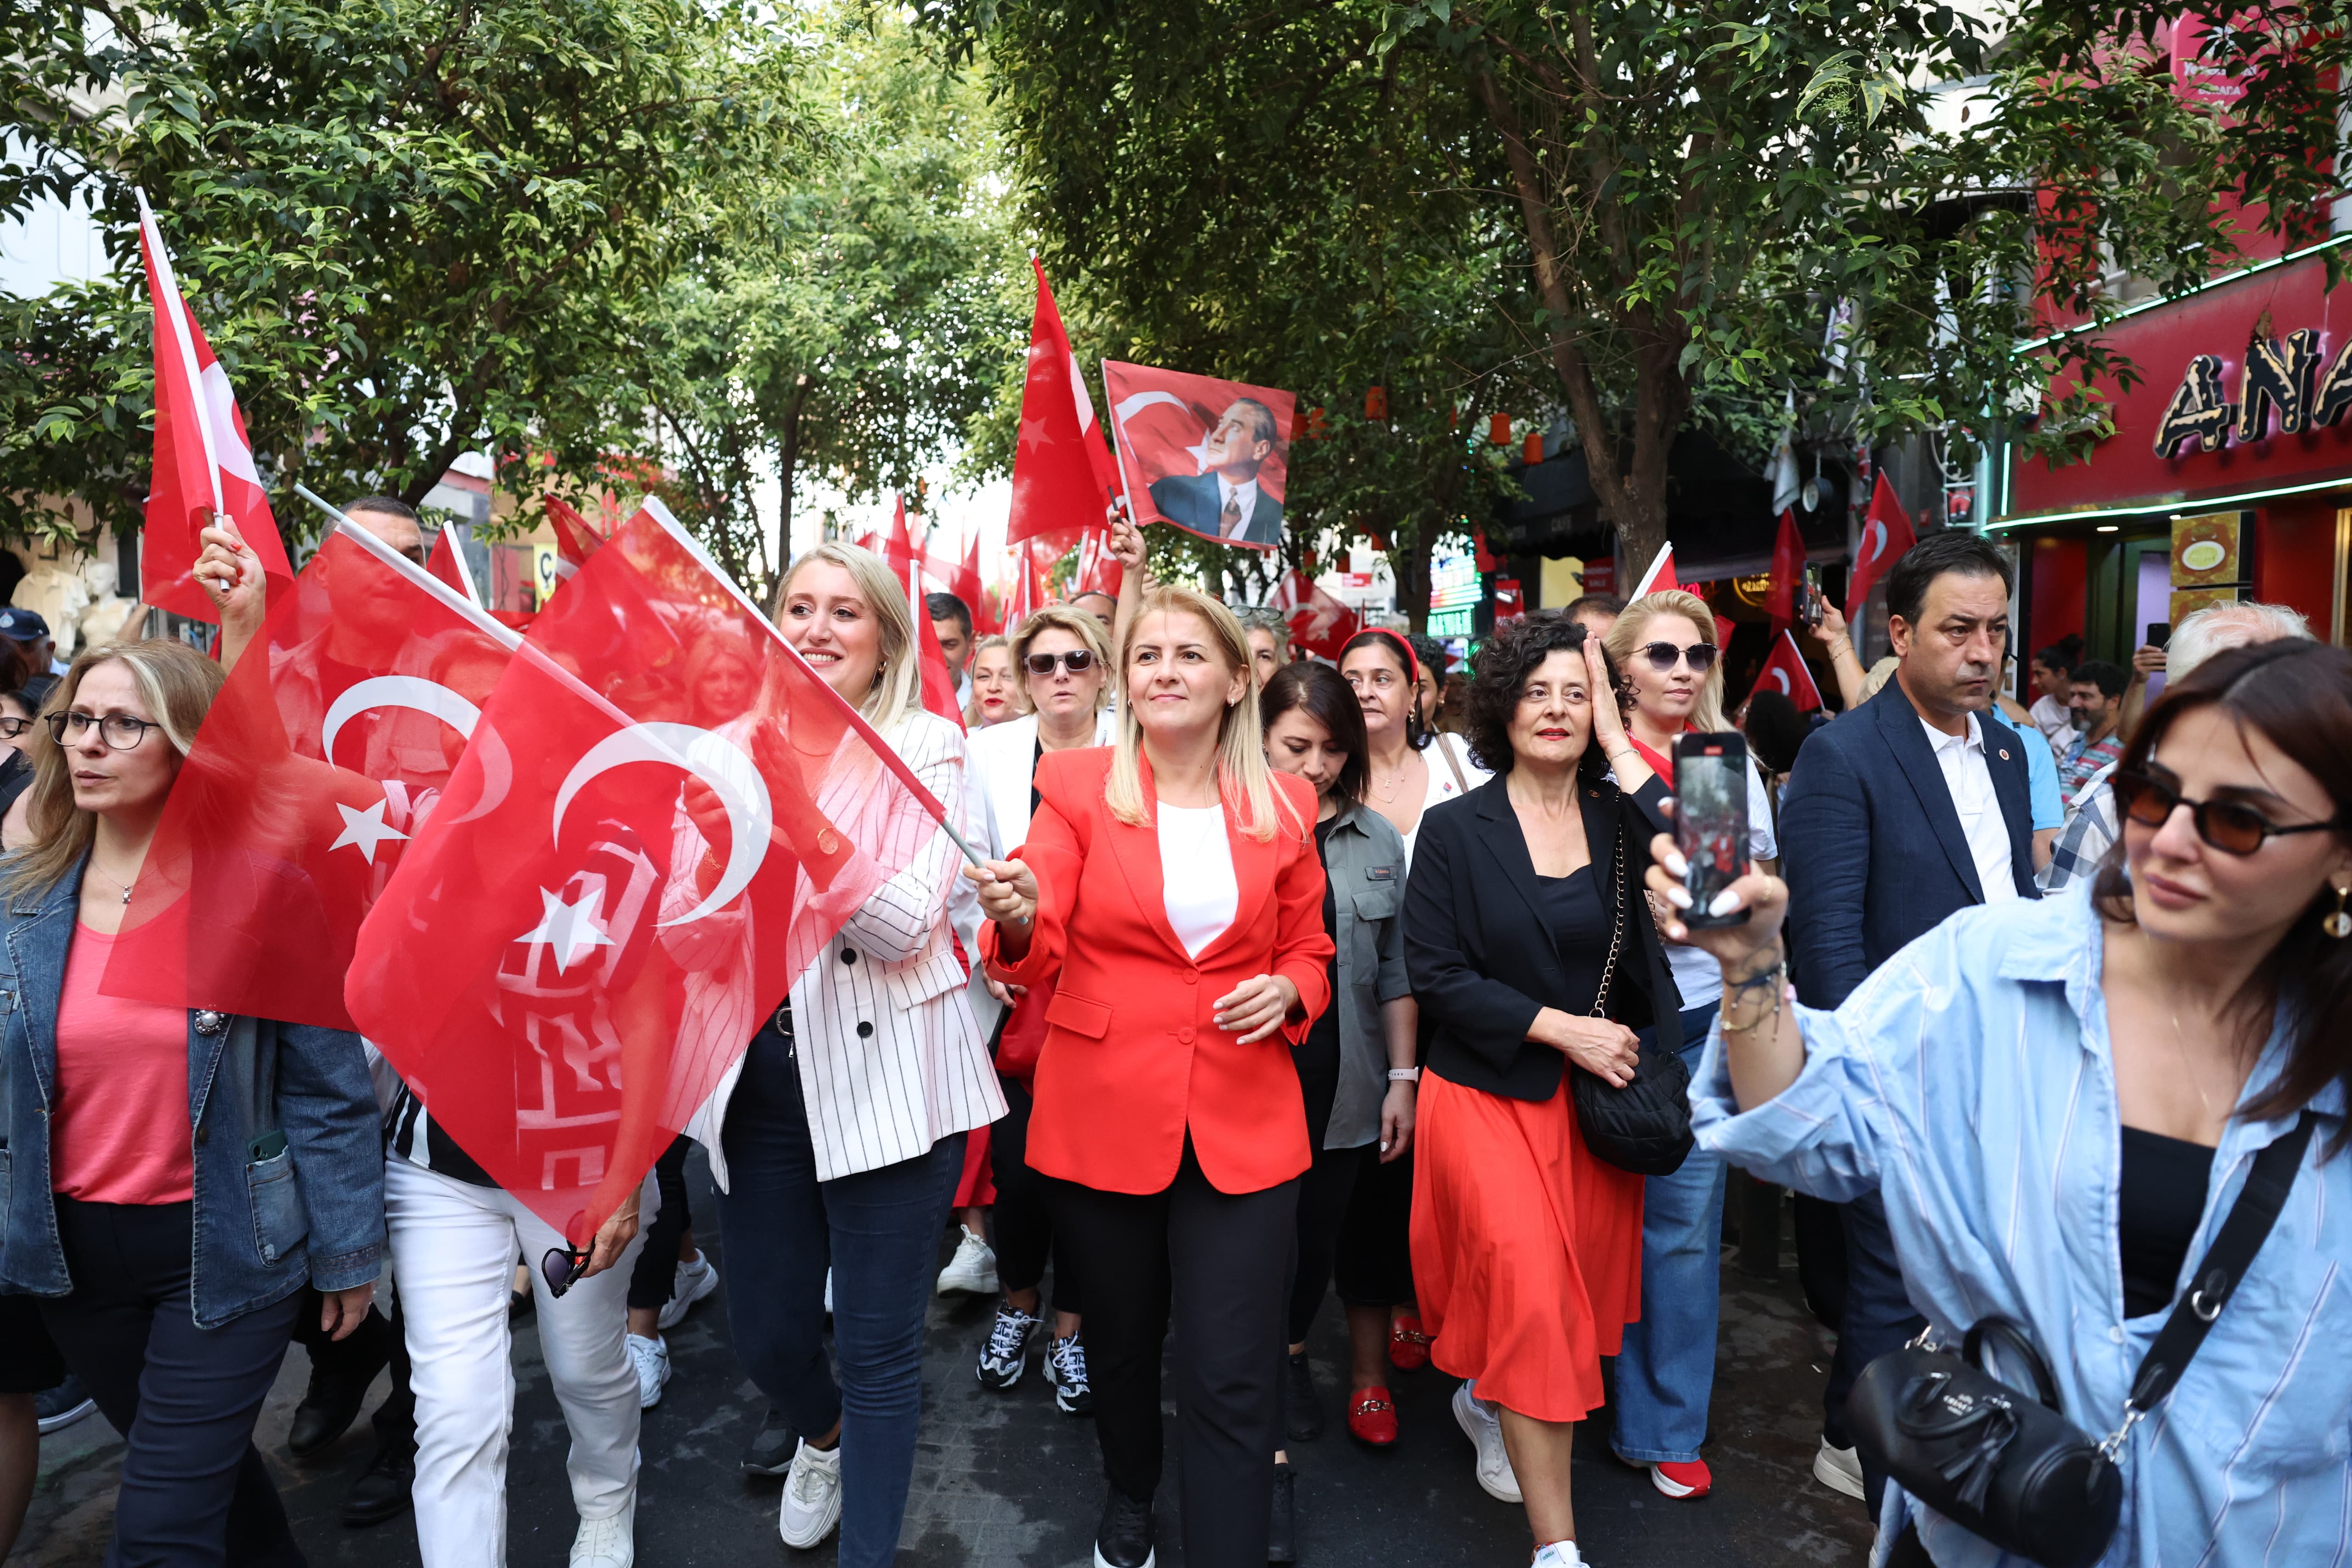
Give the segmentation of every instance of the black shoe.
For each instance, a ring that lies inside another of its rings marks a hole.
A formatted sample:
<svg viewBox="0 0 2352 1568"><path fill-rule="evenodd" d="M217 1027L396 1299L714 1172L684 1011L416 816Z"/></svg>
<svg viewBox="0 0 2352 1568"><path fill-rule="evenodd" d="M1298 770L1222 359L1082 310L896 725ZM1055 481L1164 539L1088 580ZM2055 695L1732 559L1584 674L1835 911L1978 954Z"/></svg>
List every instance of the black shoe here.
<svg viewBox="0 0 2352 1568"><path fill-rule="evenodd" d="M288 1439L289 1450L297 1458L308 1458L333 1443L355 1421L364 1403L368 1388L383 1363L379 1363L361 1378L356 1368L325 1374L314 1369L305 1397L296 1409Z"/></svg>
<svg viewBox="0 0 2352 1568"><path fill-rule="evenodd" d="M1324 1429L1310 1364L1306 1354L1302 1352L1287 1356L1285 1375L1286 1379L1286 1435L1291 1440L1304 1442L1318 1439Z"/></svg>
<svg viewBox="0 0 2352 1568"><path fill-rule="evenodd" d="M95 1402L78 1377L69 1373L61 1383L35 1395L37 1433L47 1434L76 1422L95 1409Z"/></svg>
<svg viewBox="0 0 2352 1568"><path fill-rule="evenodd" d="M1098 1528L1094 1554L1095 1568L1155 1568L1153 1510L1151 1501L1129 1499L1110 1488Z"/></svg>
<svg viewBox="0 0 2352 1568"><path fill-rule="evenodd" d="M798 1444L798 1436L782 1413L771 1408L766 1413L760 1429L743 1454L741 1467L746 1473L757 1476L781 1478L789 1472Z"/></svg>
<svg viewBox="0 0 2352 1568"><path fill-rule="evenodd" d="M1297 1561L1295 1520L1296 1503L1296 1479L1294 1468L1287 1462L1275 1465L1270 1530L1268 1539L1267 1562L1274 1563L1291 1563Z"/></svg>
<svg viewBox="0 0 2352 1568"><path fill-rule="evenodd" d="M410 1509L415 1468L415 1447L407 1443L381 1445L346 1496L341 1512L341 1523L347 1528L365 1528L391 1521Z"/></svg>

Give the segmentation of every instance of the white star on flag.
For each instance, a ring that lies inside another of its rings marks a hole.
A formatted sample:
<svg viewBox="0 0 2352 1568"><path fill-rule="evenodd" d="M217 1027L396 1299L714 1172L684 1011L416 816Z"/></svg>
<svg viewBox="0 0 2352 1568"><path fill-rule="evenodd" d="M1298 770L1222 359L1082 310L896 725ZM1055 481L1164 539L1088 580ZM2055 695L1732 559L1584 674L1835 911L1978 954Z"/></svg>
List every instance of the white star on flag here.
<svg viewBox="0 0 2352 1568"><path fill-rule="evenodd" d="M330 846L331 850L347 846L357 847L371 867L377 847L387 840L405 840L409 835L387 825L384 819L389 799L381 799L362 812L338 802L336 807L344 821L344 830Z"/></svg>
<svg viewBox="0 0 2352 1568"><path fill-rule="evenodd" d="M550 947L559 975L594 947L614 944L601 925L601 890L590 890L578 905L566 903L560 894L541 889L543 909L541 922L535 928L514 940Z"/></svg>

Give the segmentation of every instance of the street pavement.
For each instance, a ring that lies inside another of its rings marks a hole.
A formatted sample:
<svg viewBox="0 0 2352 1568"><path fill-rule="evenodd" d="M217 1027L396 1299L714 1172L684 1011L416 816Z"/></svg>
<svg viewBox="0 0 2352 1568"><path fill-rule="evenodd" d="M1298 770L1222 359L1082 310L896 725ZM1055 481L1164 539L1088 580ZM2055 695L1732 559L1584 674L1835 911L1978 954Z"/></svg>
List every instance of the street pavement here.
<svg viewBox="0 0 2352 1568"><path fill-rule="evenodd" d="M1605 1412L1579 1432L1575 1489L1580 1548L1600 1568L1864 1568L1871 1534L1860 1505L1825 1490L1810 1477L1829 1341L1804 1310L1786 1253L1774 1279L1750 1278L1725 1248L1722 1331L1708 1457L1716 1486L1704 1501L1671 1501L1607 1451ZM1087 1563L1104 1483L1090 1424L1059 1415L1036 1368L1006 1394L982 1389L971 1370L992 1306L962 1297L934 1300L927 1331L925 1419L898 1562L907 1568L1068 1568ZM1395 1377L1402 1438L1384 1453L1360 1447L1344 1433L1344 1321L1328 1300L1311 1340L1327 1427L1318 1442L1297 1446L1301 1563L1312 1568L1362 1564L1457 1564L1519 1568L1530 1553L1523 1510L1488 1499L1474 1481L1471 1448L1446 1408L1454 1381L1433 1369ZM804 1553L783 1548L775 1531L781 1481L744 1477L738 1458L759 1425L764 1404L729 1349L722 1289L668 1334L676 1372L659 1405L646 1414L636 1550L644 1568L828 1568L833 1543ZM416 1568L418 1550L407 1517L368 1531L347 1531L337 1522L342 1494L372 1452L366 1418L310 1463L289 1459L283 1444L308 1369L297 1346L268 1404L258 1434L310 1561L340 1568ZM10 1568L99 1568L107 1544L121 1441L96 1415L45 1439L39 1491ZM562 1568L576 1524L562 1469L566 1434L527 1319L516 1330L517 1407L510 1472L509 1561L519 1568ZM1173 1430L1159 1505L1160 1563L1182 1568ZM697 1217L712 1218L706 1166L692 1163ZM700 1238L726 1273L716 1224Z"/></svg>

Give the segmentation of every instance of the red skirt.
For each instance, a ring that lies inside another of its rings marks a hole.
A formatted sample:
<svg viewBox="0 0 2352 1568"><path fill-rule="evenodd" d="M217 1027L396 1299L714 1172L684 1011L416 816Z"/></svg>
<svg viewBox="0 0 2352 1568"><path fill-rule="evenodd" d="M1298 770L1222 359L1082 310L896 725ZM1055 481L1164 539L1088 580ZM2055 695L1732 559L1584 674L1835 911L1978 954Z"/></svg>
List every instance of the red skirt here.
<svg viewBox="0 0 2352 1568"><path fill-rule="evenodd" d="M1643 1181L1591 1155L1581 1140L1566 1085L1542 1103L1516 1100L1459 1086L1424 1071L1419 1100L1411 1235L1413 1273L1423 1326L1433 1336L1431 1361L1447 1373L1477 1380L1477 1396L1534 1419L1576 1422L1605 1402L1598 1359L1618 1353L1624 1324L1639 1319Z"/></svg>
<svg viewBox="0 0 2352 1568"><path fill-rule="evenodd" d="M983 1207L992 1205L996 1198L991 1155L992 1124L972 1129L969 1135L963 1165L951 1207L955 1211L975 1206Z"/></svg>

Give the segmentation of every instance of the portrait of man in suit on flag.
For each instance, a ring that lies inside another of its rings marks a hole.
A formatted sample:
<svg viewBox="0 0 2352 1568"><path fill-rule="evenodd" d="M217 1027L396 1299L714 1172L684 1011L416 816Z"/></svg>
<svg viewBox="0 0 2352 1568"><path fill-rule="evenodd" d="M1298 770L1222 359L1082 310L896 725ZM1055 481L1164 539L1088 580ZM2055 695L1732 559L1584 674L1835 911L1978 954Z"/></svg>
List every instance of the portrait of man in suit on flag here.
<svg viewBox="0 0 2352 1568"><path fill-rule="evenodd" d="M1209 471L1194 476L1169 476L1150 486L1152 502L1165 519L1192 531L1230 542L1268 548L1279 543L1281 501L1260 486L1257 477L1276 447L1276 426L1272 411L1254 398L1236 398L1225 410L1204 444Z"/></svg>
<svg viewBox="0 0 2352 1568"><path fill-rule="evenodd" d="M1105 362L1104 373L1112 405L1123 484L1139 523L1159 521L1226 544L1271 551L1281 542L1292 395L1266 388L1166 370Z"/></svg>

